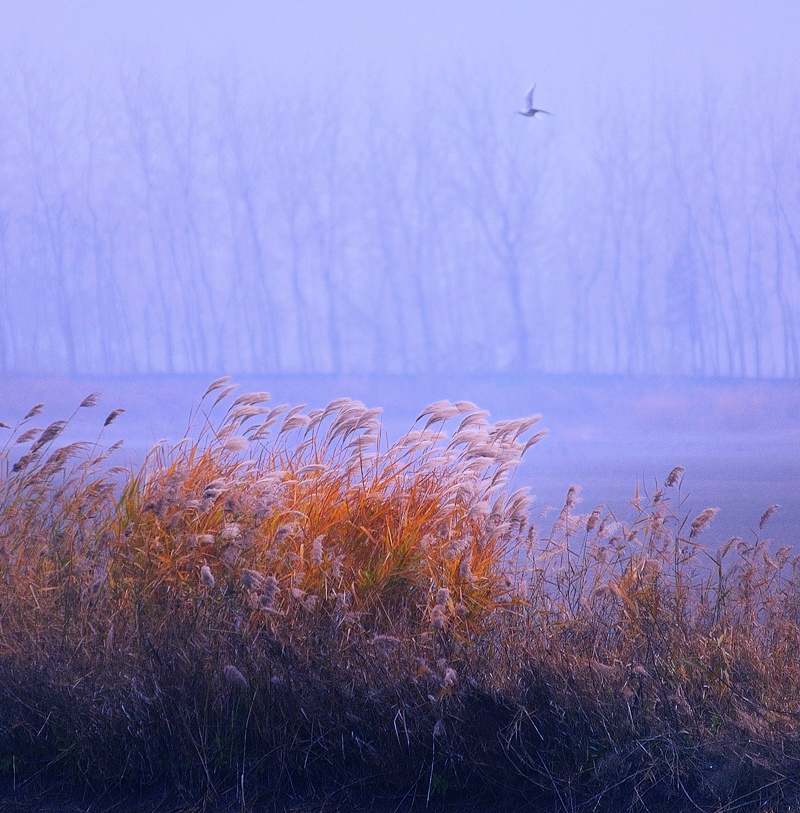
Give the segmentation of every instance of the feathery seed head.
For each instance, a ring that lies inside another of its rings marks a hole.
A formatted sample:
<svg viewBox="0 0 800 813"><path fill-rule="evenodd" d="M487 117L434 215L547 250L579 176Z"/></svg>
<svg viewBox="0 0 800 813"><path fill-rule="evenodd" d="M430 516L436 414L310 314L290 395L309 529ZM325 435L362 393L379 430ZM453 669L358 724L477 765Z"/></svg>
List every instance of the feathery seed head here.
<svg viewBox="0 0 800 813"><path fill-rule="evenodd" d="M228 541L239 539L242 537L242 533L241 526L237 523L229 523L224 526L221 532L222 539Z"/></svg>
<svg viewBox="0 0 800 813"><path fill-rule="evenodd" d="M245 589L252 590L259 590L263 588L265 583L265 577L260 573L254 570L245 568L241 571L240 580Z"/></svg>
<svg viewBox="0 0 800 813"><path fill-rule="evenodd" d="M24 417L22 421L28 420L36 416L41 413L45 405L44 403L38 403L32 407Z"/></svg>
<svg viewBox="0 0 800 813"><path fill-rule="evenodd" d="M271 397L268 392L253 392L251 393L244 393L236 398L231 405L231 410L239 406L251 406L267 402Z"/></svg>
<svg viewBox="0 0 800 813"><path fill-rule="evenodd" d="M318 567L322 564L323 556L323 535L319 535L313 540L311 562L313 567Z"/></svg>
<svg viewBox="0 0 800 813"><path fill-rule="evenodd" d="M472 551L468 551L463 554L459 563L458 572L459 577L463 582L468 582L472 581L473 577L471 569L472 555Z"/></svg>
<svg viewBox="0 0 800 813"><path fill-rule="evenodd" d="M215 479L205 487L203 494L203 499L212 501L225 491L225 482L221 479Z"/></svg>
<svg viewBox="0 0 800 813"><path fill-rule="evenodd" d="M342 618L342 625L346 628L353 628L357 626L359 622L359 616L354 612L350 611L346 612Z"/></svg>
<svg viewBox="0 0 800 813"><path fill-rule="evenodd" d="M205 586L212 589L215 585L215 579L208 565L203 565L201 568L201 573L200 577L201 583Z"/></svg>
<svg viewBox="0 0 800 813"><path fill-rule="evenodd" d="M31 449L31 453L35 453L45 445L55 439L63 431L67 424L67 422L63 420L59 420L50 424L42 433L32 446Z"/></svg>
<svg viewBox="0 0 800 813"><path fill-rule="evenodd" d="M600 538L605 538L610 536L620 528L620 523L612 518L614 517L610 515L604 518L601 522L596 535Z"/></svg>
<svg viewBox="0 0 800 813"><path fill-rule="evenodd" d="M255 416L264 414L270 412L266 407L254 406L249 406L243 405L231 410L228 415L228 420L232 428L235 426L240 426L242 423Z"/></svg>
<svg viewBox="0 0 800 813"><path fill-rule="evenodd" d="M231 376L224 376L219 378L218 378L210 384L203 395L201 400L205 399L209 394L223 387L231 381Z"/></svg>
<svg viewBox="0 0 800 813"><path fill-rule="evenodd" d="M691 524L690 539L693 539L707 529L713 519L719 511L719 508L707 508L700 513Z"/></svg>
<svg viewBox="0 0 800 813"><path fill-rule="evenodd" d="M426 416L431 416L432 421L443 420L442 415L450 411L452 406L448 400L441 400L431 404L424 409L416 419L415 423L419 421ZM457 409L452 413L457 415Z"/></svg>
<svg viewBox="0 0 800 813"><path fill-rule="evenodd" d="M732 546L741 542L742 542L741 538L733 536L729 538L725 543L718 548L717 552L717 556L718 560L722 560L728 552Z"/></svg>
<svg viewBox="0 0 800 813"><path fill-rule="evenodd" d="M273 574L265 578L263 583L262 594L259 600L261 609L268 610L272 608L276 598L280 591L276 577Z"/></svg>
<svg viewBox="0 0 800 813"><path fill-rule="evenodd" d="M224 675L228 682L234 686L241 689L246 690L248 686L247 680L239 669L233 665L229 664L223 668Z"/></svg>
<svg viewBox="0 0 800 813"><path fill-rule="evenodd" d="M664 482L664 486L667 488L673 487L679 484L685 471L685 468L681 466L677 466L671 470Z"/></svg>
<svg viewBox="0 0 800 813"><path fill-rule="evenodd" d="M394 636L383 634L378 634L373 638L371 642L373 645L388 648L392 648L395 646L402 644L402 640Z"/></svg>
<svg viewBox="0 0 800 813"><path fill-rule="evenodd" d="M565 507L569 509L573 508L577 501L579 493L579 487L576 485L571 485L568 490L565 502Z"/></svg>
<svg viewBox="0 0 800 813"><path fill-rule="evenodd" d="M238 385L234 384L226 385L217 396L212 406L212 410L218 404L226 398L234 391L238 389Z"/></svg>
<svg viewBox="0 0 800 813"><path fill-rule="evenodd" d="M42 430L37 427L31 427L17 437L15 444L21 444L26 443L34 439Z"/></svg>
<svg viewBox="0 0 800 813"><path fill-rule="evenodd" d="M234 453L242 452L247 450L249 446L249 439L243 436L233 436L224 443L224 450Z"/></svg>
<svg viewBox="0 0 800 813"><path fill-rule="evenodd" d="M549 430L543 429L536 433L527 440L520 451L520 458L534 445L538 443L542 440L549 434Z"/></svg>
<svg viewBox="0 0 800 813"><path fill-rule="evenodd" d="M781 506L777 504L773 504L765 510L760 519L759 524L759 530L762 530L764 526L769 520L775 512L781 508Z"/></svg>
<svg viewBox="0 0 800 813"><path fill-rule="evenodd" d="M322 464L308 464L298 469L295 473L296 477L299 478L309 475L317 474L326 471L326 466Z"/></svg>
<svg viewBox="0 0 800 813"><path fill-rule="evenodd" d="M444 608L442 605L436 604L431 611L431 625L433 629L439 632L443 632L445 630L447 623L447 616Z"/></svg>
<svg viewBox="0 0 800 813"><path fill-rule="evenodd" d="M107 417L104 422L103 426L106 427L110 425L120 415L125 412L125 408L119 408L112 411Z"/></svg>
<svg viewBox="0 0 800 813"><path fill-rule="evenodd" d="M279 434L283 434L293 430L306 427L309 422L308 416L303 414L288 415L284 420L280 430L279 429Z"/></svg>
<svg viewBox="0 0 800 813"><path fill-rule="evenodd" d="M275 542L280 542L289 535L293 533L297 530L297 523L286 523L278 528L275 534Z"/></svg>

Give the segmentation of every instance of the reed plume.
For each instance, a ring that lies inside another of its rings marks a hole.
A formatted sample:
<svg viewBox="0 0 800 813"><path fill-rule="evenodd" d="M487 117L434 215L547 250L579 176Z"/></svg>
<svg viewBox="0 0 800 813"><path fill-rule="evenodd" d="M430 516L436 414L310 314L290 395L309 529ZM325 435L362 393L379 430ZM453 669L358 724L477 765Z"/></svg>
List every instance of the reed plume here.
<svg viewBox="0 0 800 813"><path fill-rule="evenodd" d="M224 667L224 675L228 682L239 689L247 690L248 686L248 682L240 670L236 666L229 664Z"/></svg>
<svg viewBox="0 0 800 813"><path fill-rule="evenodd" d="M208 565L202 565L200 572L200 580L202 584L210 589L214 587L216 582L214 577Z"/></svg>

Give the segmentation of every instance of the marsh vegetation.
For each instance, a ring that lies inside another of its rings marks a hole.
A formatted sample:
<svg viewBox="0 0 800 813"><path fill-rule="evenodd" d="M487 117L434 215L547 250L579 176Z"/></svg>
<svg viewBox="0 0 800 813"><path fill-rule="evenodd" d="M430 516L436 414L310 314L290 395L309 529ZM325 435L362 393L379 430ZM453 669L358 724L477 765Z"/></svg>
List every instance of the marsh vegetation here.
<svg viewBox="0 0 800 813"><path fill-rule="evenodd" d="M684 516L679 466L650 494L635 488L627 517L600 506L583 513L571 488L559 513L544 525L532 517L527 491L513 488L513 469L543 435L538 416L490 423L488 414L469 401L438 402L423 410L412 430L390 444L381 433L380 410L343 398L319 410L270 404L268 393L237 394L227 378L208 387L181 442L156 444L139 467L119 467L102 437L59 445L67 419L36 427L39 404L14 425L4 425L0 459L0 781L8 794L56 788L98 796L118 796L168 786L192 801L233 799L244 809L279 798L359 800L380 795L432 805L462 796L576 810L692 805L705 809L760 809L794 797L800 757L800 558L786 546L775 551L766 538L730 539L717 550L700 543L715 509ZM775 506L764 510L761 533ZM96 406L92 394L77 409Z"/></svg>

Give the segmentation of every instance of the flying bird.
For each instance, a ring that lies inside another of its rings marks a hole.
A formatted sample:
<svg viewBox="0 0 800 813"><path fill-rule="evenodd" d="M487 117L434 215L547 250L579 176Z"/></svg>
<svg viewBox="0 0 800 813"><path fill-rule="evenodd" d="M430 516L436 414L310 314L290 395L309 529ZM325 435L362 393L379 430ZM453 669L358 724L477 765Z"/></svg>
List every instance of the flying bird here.
<svg viewBox="0 0 800 813"><path fill-rule="evenodd" d="M533 95L535 90L536 84L534 84L527 93L525 98L526 108L518 111L521 115L529 117L534 117L539 113L550 115L553 115L548 111L533 107Z"/></svg>

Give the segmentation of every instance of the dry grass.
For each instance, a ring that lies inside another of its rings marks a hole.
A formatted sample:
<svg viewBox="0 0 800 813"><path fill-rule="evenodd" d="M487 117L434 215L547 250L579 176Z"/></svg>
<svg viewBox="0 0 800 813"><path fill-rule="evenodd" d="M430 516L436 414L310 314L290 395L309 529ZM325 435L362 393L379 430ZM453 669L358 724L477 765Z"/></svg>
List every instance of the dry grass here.
<svg viewBox="0 0 800 813"><path fill-rule="evenodd" d="M109 451L98 442L55 445L69 421L31 429L40 407L5 432L0 468L0 781L8 788L58 787L105 794L170 785L195 800L234 796L242 808L283 795L320 798L386 793L430 803L460 796L527 799L532 804L569 810L694 805L704 809L753 809L794 798L800 766L800 561L787 547L772 553L764 539L733 540L712 553L698 539L714 517L711 508L692 520L681 516L680 468L669 474L662 492L635 495L625 522L599 507L584 516L573 488L551 528L536 527L525 492L511 490L509 477L527 449L540 438L536 417L492 424L473 404L440 402L424 411L411 432L390 446L382 438L378 412L343 398L320 410L269 406L266 392L238 396L223 378L210 386L192 420L196 438L156 446L136 472L108 466Z"/></svg>

